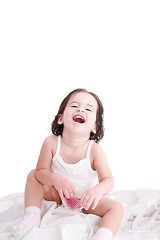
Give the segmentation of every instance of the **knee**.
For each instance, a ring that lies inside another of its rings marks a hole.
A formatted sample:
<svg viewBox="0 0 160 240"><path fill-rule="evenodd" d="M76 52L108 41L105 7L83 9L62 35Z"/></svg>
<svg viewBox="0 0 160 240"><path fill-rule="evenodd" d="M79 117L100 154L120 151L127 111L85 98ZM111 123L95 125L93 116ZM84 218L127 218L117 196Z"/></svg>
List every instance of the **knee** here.
<svg viewBox="0 0 160 240"><path fill-rule="evenodd" d="M124 206L119 202L115 201L113 205L113 207L117 212L119 216L123 217L124 215Z"/></svg>
<svg viewBox="0 0 160 240"><path fill-rule="evenodd" d="M35 179L35 171L37 170L34 169L30 171L27 177L27 181L33 181L31 180Z"/></svg>

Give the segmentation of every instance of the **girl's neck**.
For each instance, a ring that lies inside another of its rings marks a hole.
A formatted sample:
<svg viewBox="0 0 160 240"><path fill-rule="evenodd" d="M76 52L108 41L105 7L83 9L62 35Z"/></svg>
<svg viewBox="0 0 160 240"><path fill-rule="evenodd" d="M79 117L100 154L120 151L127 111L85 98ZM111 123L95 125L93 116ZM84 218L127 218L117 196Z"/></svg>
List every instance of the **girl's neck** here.
<svg viewBox="0 0 160 240"><path fill-rule="evenodd" d="M86 137L86 135L84 136L79 136L71 134L67 134L66 132L63 132L62 136L62 140L64 144L68 146L73 148L80 147L86 144L89 140L88 134Z"/></svg>

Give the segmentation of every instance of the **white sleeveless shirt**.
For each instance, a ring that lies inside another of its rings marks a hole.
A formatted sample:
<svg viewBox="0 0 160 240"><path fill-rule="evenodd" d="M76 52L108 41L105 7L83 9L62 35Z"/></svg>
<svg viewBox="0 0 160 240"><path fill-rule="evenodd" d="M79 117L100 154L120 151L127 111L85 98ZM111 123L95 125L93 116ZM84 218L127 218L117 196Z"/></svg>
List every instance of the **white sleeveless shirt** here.
<svg viewBox="0 0 160 240"><path fill-rule="evenodd" d="M62 157L60 156L61 136L60 134L58 137L58 143L56 153L53 158L51 167L51 171L60 175L66 178L67 179L74 185L76 193L75 192L75 197L80 198L82 198L81 197L85 191L93 187L99 183L98 178L97 172L92 169L90 161L90 152L92 145L94 141L92 139L90 142L87 151L86 157L83 159L74 164L69 164L63 161Z"/></svg>

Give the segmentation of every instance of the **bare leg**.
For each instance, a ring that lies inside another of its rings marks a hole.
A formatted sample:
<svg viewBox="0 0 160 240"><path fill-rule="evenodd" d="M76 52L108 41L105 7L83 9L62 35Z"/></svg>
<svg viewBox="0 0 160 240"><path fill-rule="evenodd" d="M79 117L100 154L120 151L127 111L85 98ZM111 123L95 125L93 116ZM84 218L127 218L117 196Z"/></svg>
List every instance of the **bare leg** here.
<svg viewBox="0 0 160 240"><path fill-rule="evenodd" d="M27 178L27 180L25 190L25 208L31 206L35 206L39 208L41 208L42 201L44 196L44 186L39 182L38 181L35 177L35 170L32 170L29 174Z"/></svg>
<svg viewBox="0 0 160 240"><path fill-rule="evenodd" d="M55 201L60 204L61 200L57 191L54 187L55 186L47 186L42 184L36 179L35 174L35 170L32 170L29 174L27 178L27 181L25 189L25 208L31 206L35 206L39 208L41 208L43 198L44 199L50 201Z"/></svg>
<svg viewBox="0 0 160 240"><path fill-rule="evenodd" d="M112 233L114 237L120 226L124 213L124 209L122 205L118 202L113 200L106 197L103 197L99 202L98 206L93 210L91 208L88 210L83 210L84 213L89 214L94 214L98 216L102 217L102 219L100 223L100 228L104 227L105 228L109 229Z"/></svg>
<svg viewBox="0 0 160 240"><path fill-rule="evenodd" d="M52 186L46 186L42 184L36 179L35 174L35 170L32 170L29 174L27 178L27 181L25 189L25 206L24 215L14 223L10 226L9 230L11 233L17 240L20 239L29 231L34 227L38 227L40 224L40 220L41 220L40 216L41 210L41 206L43 198L50 201L55 201L59 203L61 202L59 195L55 188Z"/></svg>

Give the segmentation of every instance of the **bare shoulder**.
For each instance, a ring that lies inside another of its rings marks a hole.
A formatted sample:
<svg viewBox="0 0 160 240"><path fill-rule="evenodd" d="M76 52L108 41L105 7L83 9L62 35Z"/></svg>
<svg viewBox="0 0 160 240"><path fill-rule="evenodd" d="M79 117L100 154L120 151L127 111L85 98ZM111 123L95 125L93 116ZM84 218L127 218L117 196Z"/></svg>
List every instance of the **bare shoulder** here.
<svg viewBox="0 0 160 240"><path fill-rule="evenodd" d="M44 141L41 148L40 154L38 160L36 169L38 170L43 169L47 169L49 170L50 168L52 159L56 152L57 144L58 140L57 142L57 136L53 135L49 136L44 140Z"/></svg>
<svg viewBox="0 0 160 240"><path fill-rule="evenodd" d="M91 149L90 155L91 165L93 170L96 170L97 169L97 165L100 165L101 163L104 164L104 162L107 163L107 159L105 153L103 149L99 144L94 142Z"/></svg>
<svg viewBox="0 0 160 240"><path fill-rule="evenodd" d="M47 137L44 141L42 146L46 148L50 149L50 150L52 153L54 155L56 151L57 147L58 137L55 135L51 135Z"/></svg>
<svg viewBox="0 0 160 240"><path fill-rule="evenodd" d="M51 135L47 137L46 138L44 141L44 143L48 144L52 143L50 144L55 143L57 142L57 138L59 138L55 135Z"/></svg>
<svg viewBox="0 0 160 240"><path fill-rule="evenodd" d="M97 171L99 178L99 180L101 180L105 178L113 178L112 174L109 167L107 159L105 152L101 146L99 144L95 143L94 143L92 148L91 151L93 161L92 164L93 167L92 168Z"/></svg>
<svg viewBox="0 0 160 240"><path fill-rule="evenodd" d="M105 153L103 149L99 144L94 142L91 149L91 153L94 159L95 158L102 156L102 155L105 156Z"/></svg>

